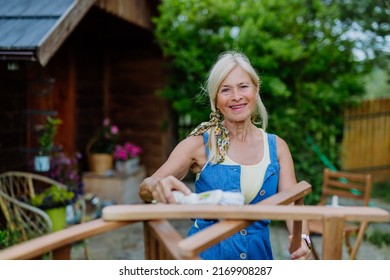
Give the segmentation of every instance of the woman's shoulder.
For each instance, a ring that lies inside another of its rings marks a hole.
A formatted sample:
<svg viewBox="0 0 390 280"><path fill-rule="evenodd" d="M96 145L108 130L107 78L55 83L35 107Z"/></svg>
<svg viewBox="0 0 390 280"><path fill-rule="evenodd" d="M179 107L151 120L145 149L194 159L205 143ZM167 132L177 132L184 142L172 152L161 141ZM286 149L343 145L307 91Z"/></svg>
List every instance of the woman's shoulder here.
<svg viewBox="0 0 390 280"><path fill-rule="evenodd" d="M277 148L278 152L278 156L279 155L286 153L290 153L290 151L287 143L284 139L277 135L275 135Z"/></svg>
<svg viewBox="0 0 390 280"><path fill-rule="evenodd" d="M179 146L183 149L188 150L196 150L200 147L204 146L203 137L202 135L198 135L196 136L190 136L184 139L180 142L178 146Z"/></svg>

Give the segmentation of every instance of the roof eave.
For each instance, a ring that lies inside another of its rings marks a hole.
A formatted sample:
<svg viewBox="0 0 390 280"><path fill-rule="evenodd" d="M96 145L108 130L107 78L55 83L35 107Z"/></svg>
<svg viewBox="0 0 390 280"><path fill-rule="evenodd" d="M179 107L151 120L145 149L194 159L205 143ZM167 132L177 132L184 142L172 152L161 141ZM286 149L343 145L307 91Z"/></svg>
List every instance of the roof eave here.
<svg viewBox="0 0 390 280"><path fill-rule="evenodd" d="M37 59L35 51L29 50L0 50L0 60L6 60L4 61L11 60L31 61L37 61Z"/></svg>
<svg viewBox="0 0 390 280"><path fill-rule="evenodd" d="M73 3L65 13L61 16L57 22L40 42L38 45L36 52L36 58L39 63L43 66L45 66L60 47L62 44L75 28L88 11L94 4L97 0L78 0Z"/></svg>

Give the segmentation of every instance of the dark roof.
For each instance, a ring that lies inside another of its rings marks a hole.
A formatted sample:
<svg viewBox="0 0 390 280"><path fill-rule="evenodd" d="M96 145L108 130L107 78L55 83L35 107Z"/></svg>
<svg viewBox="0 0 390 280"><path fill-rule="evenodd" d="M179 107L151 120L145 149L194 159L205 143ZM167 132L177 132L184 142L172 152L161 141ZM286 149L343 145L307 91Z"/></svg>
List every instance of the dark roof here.
<svg viewBox="0 0 390 280"><path fill-rule="evenodd" d="M62 0L58 1L48 0L15 0L11 1L7 0L0 0L0 50L13 50L17 49L30 50L35 50L44 37L66 11L73 2L73 0Z"/></svg>
<svg viewBox="0 0 390 280"><path fill-rule="evenodd" d="M62 43L75 27L79 21L93 4L96 0L0 0L0 59L26 59L37 60L44 66Z"/></svg>

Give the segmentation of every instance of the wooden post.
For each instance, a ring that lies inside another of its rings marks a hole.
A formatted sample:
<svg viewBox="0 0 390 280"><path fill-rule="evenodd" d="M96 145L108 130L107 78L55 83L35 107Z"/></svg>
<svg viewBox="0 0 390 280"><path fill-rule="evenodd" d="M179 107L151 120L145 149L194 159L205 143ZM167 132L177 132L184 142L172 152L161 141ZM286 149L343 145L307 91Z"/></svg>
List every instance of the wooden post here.
<svg viewBox="0 0 390 280"><path fill-rule="evenodd" d="M342 259L343 237L343 233L344 217L340 216L325 216L323 220L324 229L323 240L323 249L322 256L323 260L333 260Z"/></svg>
<svg viewBox="0 0 390 280"><path fill-rule="evenodd" d="M56 260L70 260L71 254L71 244L67 244L67 245L61 247L55 250L53 250L53 259Z"/></svg>

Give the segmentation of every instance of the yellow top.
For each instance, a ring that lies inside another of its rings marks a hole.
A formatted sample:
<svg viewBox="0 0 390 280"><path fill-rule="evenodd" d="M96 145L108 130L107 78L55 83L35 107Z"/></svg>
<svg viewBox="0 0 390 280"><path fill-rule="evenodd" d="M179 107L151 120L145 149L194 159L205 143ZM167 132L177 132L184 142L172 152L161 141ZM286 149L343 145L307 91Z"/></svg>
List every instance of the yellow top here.
<svg viewBox="0 0 390 280"><path fill-rule="evenodd" d="M226 155L224 162L221 164L230 165L241 165L241 172L240 178L241 184L241 190L245 198L245 204L249 204L255 197L260 190L262 186L265 174L267 168L270 163L270 160L268 138L264 130L260 129L262 133L263 137L264 154L262 160L258 163L254 165L242 165L235 162Z"/></svg>

